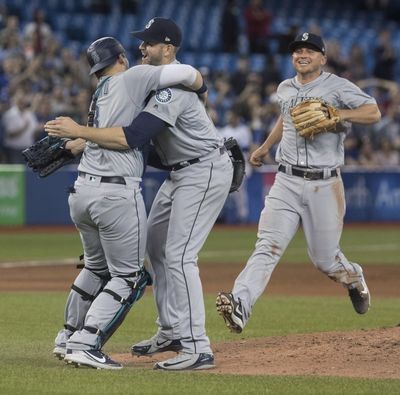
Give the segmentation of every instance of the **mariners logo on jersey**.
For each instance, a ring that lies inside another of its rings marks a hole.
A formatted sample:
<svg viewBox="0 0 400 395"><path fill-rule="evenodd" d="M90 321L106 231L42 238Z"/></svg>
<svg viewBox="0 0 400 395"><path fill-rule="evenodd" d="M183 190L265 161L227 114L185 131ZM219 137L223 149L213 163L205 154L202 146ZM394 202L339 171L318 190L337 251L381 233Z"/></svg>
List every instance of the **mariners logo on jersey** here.
<svg viewBox="0 0 400 395"><path fill-rule="evenodd" d="M172 98L172 93L171 89L167 88L166 89L158 90L156 93L155 97L156 101L162 104L170 102Z"/></svg>

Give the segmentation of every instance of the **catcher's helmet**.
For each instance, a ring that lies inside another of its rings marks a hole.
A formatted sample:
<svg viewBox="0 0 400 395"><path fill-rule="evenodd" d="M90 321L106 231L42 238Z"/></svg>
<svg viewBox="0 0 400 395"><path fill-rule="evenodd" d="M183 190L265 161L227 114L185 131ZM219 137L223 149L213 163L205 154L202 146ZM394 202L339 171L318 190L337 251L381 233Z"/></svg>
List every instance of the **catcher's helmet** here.
<svg viewBox="0 0 400 395"><path fill-rule="evenodd" d="M104 37L95 41L91 44L87 50L87 56L88 62L91 68L89 74L91 75L96 72L114 63L117 59L120 54L125 54L125 50L119 41L112 37Z"/></svg>

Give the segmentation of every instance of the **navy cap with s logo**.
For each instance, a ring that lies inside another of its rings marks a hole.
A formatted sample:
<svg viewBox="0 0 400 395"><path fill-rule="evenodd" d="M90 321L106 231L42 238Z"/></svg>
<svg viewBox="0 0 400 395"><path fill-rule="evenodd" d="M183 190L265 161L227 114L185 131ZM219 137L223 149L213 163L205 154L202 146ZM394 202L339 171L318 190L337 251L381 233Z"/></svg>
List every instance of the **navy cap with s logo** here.
<svg viewBox="0 0 400 395"><path fill-rule="evenodd" d="M312 33L305 32L296 36L295 40L289 44L289 49L292 53L295 49L302 47L308 47L308 46L313 48L325 55L326 49L325 50L325 45L321 37L317 35Z"/></svg>
<svg viewBox="0 0 400 395"><path fill-rule="evenodd" d="M182 39L182 35L181 30L177 24L171 19L167 18L156 17L150 20L146 25L144 30L132 32L133 36L143 41L148 42L171 44L176 47L180 46Z"/></svg>

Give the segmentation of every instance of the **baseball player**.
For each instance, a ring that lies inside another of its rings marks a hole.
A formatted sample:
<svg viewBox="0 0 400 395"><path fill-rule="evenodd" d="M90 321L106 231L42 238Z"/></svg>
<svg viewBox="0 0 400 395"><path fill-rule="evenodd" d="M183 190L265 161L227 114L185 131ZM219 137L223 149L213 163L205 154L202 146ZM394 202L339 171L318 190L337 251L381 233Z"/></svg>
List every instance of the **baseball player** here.
<svg viewBox="0 0 400 395"><path fill-rule="evenodd" d="M208 116L203 104L195 93L174 88L160 89L150 99L143 112L127 127L108 128L96 130L78 125L68 118L56 120L54 126L55 135L88 139L111 148L120 143L126 147L136 147L151 138L163 165L171 169L169 176L160 188L154 201L148 219L147 249L154 276L154 292L159 316L157 322L159 330L152 338L134 345L131 352L135 355L149 355L166 351L179 351L178 356L155 364L155 369L172 370L191 370L208 369L214 367L214 358L205 329L205 312L202 289L197 263L198 253L205 241L228 195L232 179L233 167L222 140ZM140 45L144 63L155 65L177 64L175 56L181 41L181 30L171 19L153 18L143 31L134 32L135 36L144 41Z"/></svg>
<svg viewBox="0 0 400 395"><path fill-rule="evenodd" d="M349 261L342 252L339 245L345 212L345 198L340 169L344 162L344 153L343 142L349 121L366 124L377 122L380 118L380 113L375 100L349 81L321 70L327 60L324 43L321 37L306 32L297 36L289 47L292 54L292 62L297 74L294 78L283 81L279 86L277 91L281 112L280 116L267 139L250 157L250 163L258 167L274 143L280 142L276 156L279 166L275 181L265 201L265 206L260 217L255 248L245 267L236 280L231 293L220 292L216 301L217 310L222 316L232 332L240 333L248 321L253 306L268 284L272 272L301 223L305 234L310 258L315 266L333 280L340 283L347 289L355 311L360 314L366 313L370 305L370 294L360 265ZM301 137L293 122L290 112L296 105L311 98L318 98L336 108L338 123L335 130L317 134L312 138Z"/></svg>
<svg viewBox="0 0 400 395"><path fill-rule="evenodd" d="M60 331L55 340L54 354L68 362L104 369L119 369L123 366L114 361L101 351L102 346L120 325L134 302L138 300L151 280L143 265L147 233L145 208L139 185L144 168L143 152L139 149L126 147L122 150L104 148L92 142L83 144L84 140L78 139L67 146L76 152L84 147L83 155L78 168L79 175L69 196L71 218L79 231L84 250L84 267L73 283L65 308L65 328ZM203 82L200 74L189 65L171 65L163 67L144 65L128 68L128 63L123 46L111 36L94 41L87 51L88 60L91 67L90 74L95 74L99 80L89 111L89 125L104 126L116 124L129 125L144 107L146 98L151 91L171 85L181 84L199 89ZM45 129L50 130L48 123Z"/></svg>

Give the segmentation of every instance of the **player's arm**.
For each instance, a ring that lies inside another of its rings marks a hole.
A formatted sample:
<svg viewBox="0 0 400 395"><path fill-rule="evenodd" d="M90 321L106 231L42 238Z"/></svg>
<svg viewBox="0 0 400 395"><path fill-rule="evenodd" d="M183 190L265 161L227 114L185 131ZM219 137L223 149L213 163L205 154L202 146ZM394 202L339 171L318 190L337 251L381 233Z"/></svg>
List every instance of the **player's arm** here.
<svg viewBox="0 0 400 395"><path fill-rule="evenodd" d="M204 83L202 76L198 70L189 65L181 64L171 64L163 66L161 71L159 84L158 88L161 89L170 86L177 85L181 84L189 88L194 91L199 91L203 87Z"/></svg>
<svg viewBox="0 0 400 395"><path fill-rule="evenodd" d="M134 148L140 148L149 142L154 137L165 129L168 125L165 121L147 112L143 111L132 121L131 125L124 127L97 128L80 125L68 117L58 117L54 120L50 121L45 124L45 130L50 136L65 137L76 139L77 138L90 141L108 149L123 150Z"/></svg>
<svg viewBox="0 0 400 395"><path fill-rule="evenodd" d="M343 121L353 122L363 124L369 124L377 122L381 119L381 114L379 109L376 104L366 104L354 109L339 109L340 120Z"/></svg>
<svg viewBox="0 0 400 395"><path fill-rule="evenodd" d="M80 138L76 138L78 139L71 140L66 143L65 146L66 149L70 150L73 155L76 156L83 152L84 149L86 145L86 140Z"/></svg>
<svg viewBox="0 0 400 395"><path fill-rule="evenodd" d="M252 165L260 167L263 163L263 158L268 154L271 147L280 141L282 136L283 130L283 120L281 115L276 122L269 135L263 144L252 153L249 161Z"/></svg>

